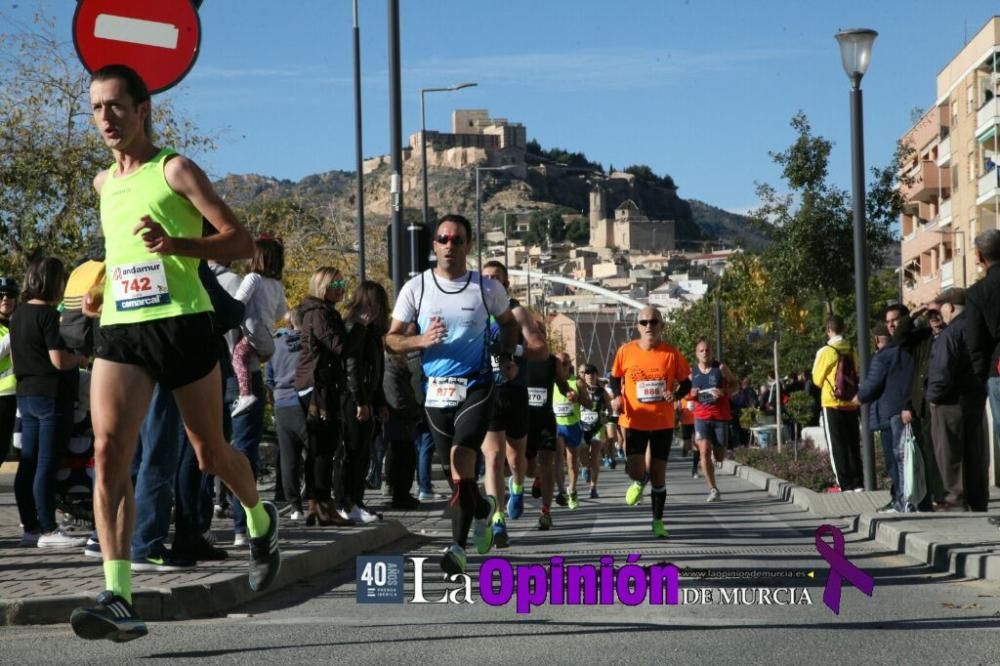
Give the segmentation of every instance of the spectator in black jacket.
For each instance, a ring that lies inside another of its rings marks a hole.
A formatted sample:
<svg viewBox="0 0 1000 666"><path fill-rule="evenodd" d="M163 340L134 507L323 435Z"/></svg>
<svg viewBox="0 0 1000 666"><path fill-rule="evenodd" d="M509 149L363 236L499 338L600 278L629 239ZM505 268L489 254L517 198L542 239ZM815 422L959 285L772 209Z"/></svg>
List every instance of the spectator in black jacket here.
<svg viewBox="0 0 1000 666"><path fill-rule="evenodd" d="M417 391L421 378L412 372L405 355L386 353L383 388L388 410L388 416L384 431L388 446L386 465L388 484L392 492L392 508L405 510L418 508L421 502L410 493L416 467L416 449L414 445L423 416L423 407L417 396Z"/></svg>
<svg viewBox="0 0 1000 666"><path fill-rule="evenodd" d="M950 511L986 511L989 497L988 464L988 450L982 427L986 394L984 387L974 373L967 343L968 321L964 311L966 299L965 289L956 288L944 292L935 299L933 306L939 310L947 326L934 342L931 354L926 396L930 406L934 451L942 477L946 494L940 508Z"/></svg>
<svg viewBox="0 0 1000 666"><path fill-rule="evenodd" d="M358 285L348 305L344 322L347 334L344 352L347 391L343 392L342 413L345 452L344 467L344 491L343 510L349 518L357 522L371 522L378 517L365 509L364 494L368 469L371 459L371 444L375 434L376 418L387 421L387 414L383 392L384 358L385 349L383 339L388 328L389 310L387 293L379 283L368 280Z"/></svg>
<svg viewBox="0 0 1000 666"><path fill-rule="evenodd" d="M994 426L994 439L1000 435L1000 378L997 365L1000 358L1000 231L993 229L982 232L975 238L975 248L978 261L985 267L986 273L985 277L969 288L966 295L967 341L973 371L978 379L987 389Z"/></svg>
<svg viewBox="0 0 1000 666"><path fill-rule="evenodd" d="M892 340L913 358L914 366L908 400L900 417L898 428L907 424L911 426L923 459L928 492L925 498L916 508L921 511L933 511L933 501L944 501L944 490L934 455L930 429L930 420L925 393L930 351L934 335L927 318L922 318L925 308L918 310L911 314L905 306L897 304L887 309L885 322L892 333ZM940 315L935 310L933 316Z"/></svg>
<svg viewBox="0 0 1000 666"><path fill-rule="evenodd" d="M880 511L903 511L901 472L902 466L902 452L899 445L902 431L900 416L909 401L914 364L911 356L892 340L885 324L879 324L873 332L875 338L884 337L887 341L872 358L867 373L859 389L858 402L869 406L869 429L873 432L879 432L883 453L891 483L892 499Z"/></svg>

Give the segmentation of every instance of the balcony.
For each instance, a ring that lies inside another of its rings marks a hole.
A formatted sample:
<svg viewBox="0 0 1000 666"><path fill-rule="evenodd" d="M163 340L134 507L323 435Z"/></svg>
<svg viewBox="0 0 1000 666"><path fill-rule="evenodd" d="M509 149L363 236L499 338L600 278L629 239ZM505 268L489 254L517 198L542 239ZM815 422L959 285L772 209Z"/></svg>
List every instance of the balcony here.
<svg viewBox="0 0 1000 666"><path fill-rule="evenodd" d="M976 137L980 137L994 127L1000 124L1000 98L995 97L977 111Z"/></svg>
<svg viewBox="0 0 1000 666"><path fill-rule="evenodd" d="M993 202L1000 199L1000 168L994 168L979 179L978 184L978 194L976 202L979 205Z"/></svg>
<svg viewBox="0 0 1000 666"><path fill-rule="evenodd" d="M949 261L946 263L941 264L939 273L941 284L941 288L944 289L954 286L954 265L953 261Z"/></svg>
<svg viewBox="0 0 1000 666"><path fill-rule="evenodd" d="M942 137L938 146L938 157L936 163L937 167L945 167L949 166L951 154L950 141L950 134L949 134Z"/></svg>
<svg viewBox="0 0 1000 666"><path fill-rule="evenodd" d="M936 226L946 226L951 223L952 215L952 201L950 197L940 202L939 207L938 214L935 219Z"/></svg>
<svg viewBox="0 0 1000 666"><path fill-rule="evenodd" d="M912 174L913 182L910 186L902 186L901 193L907 201L919 201L927 203L932 201L942 195L941 171L935 163L929 160L923 160Z"/></svg>

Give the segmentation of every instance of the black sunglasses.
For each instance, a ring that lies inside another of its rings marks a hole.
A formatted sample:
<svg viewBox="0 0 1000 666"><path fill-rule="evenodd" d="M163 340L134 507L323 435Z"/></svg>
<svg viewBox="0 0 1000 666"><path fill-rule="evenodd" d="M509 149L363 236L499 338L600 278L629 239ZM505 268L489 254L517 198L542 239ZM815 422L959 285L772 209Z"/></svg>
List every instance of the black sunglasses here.
<svg viewBox="0 0 1000 666"><path fill-rule="evenodd" d="M457 247L464 246L466 241L464 237L459 235L440 234L435 237L436 242L442 245L446 245L450 244Z"/></svg>
<svg viewBox="0 0 1000 666"><path fill-rule="evenodd" d="M662 324L661 320L655 319L652 320L638 320L638 324L645 327L650 327Z"/></svg>

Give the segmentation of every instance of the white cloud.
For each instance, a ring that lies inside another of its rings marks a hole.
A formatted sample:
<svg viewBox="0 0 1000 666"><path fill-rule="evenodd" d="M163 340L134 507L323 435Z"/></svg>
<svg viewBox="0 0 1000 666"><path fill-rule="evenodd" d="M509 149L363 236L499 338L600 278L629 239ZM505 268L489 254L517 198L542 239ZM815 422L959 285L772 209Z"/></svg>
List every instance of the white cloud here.
<svg viewBox="0 0 1000 666"><path fill-rule="evenodd" d="M676 81L694 78L710 73L736 72L745 64L801 56L801 51L772 49L696 52L660 49L616 48L612 49L586 49L568 52L503 54L465 58L434 58L411 64L406 69L406 79L491 81L497 83L515 83L522 86L554 87L578 90L580 85L596 85L606 89L627 89L660 87Z"/></svg>

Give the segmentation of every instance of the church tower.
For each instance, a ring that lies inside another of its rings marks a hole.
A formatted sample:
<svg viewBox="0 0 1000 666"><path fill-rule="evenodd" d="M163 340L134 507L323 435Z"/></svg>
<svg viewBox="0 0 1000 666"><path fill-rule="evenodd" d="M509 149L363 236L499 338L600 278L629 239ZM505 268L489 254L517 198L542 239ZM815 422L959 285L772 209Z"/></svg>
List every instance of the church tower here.
<svg viewBox="0 0 1000 666"><path fill-rule="evenodd" d="M606 216L606 206L604 190L596 183L589 193L589 212L590 246L604 248L613 246L612 227L612 221Z"/></svg>

